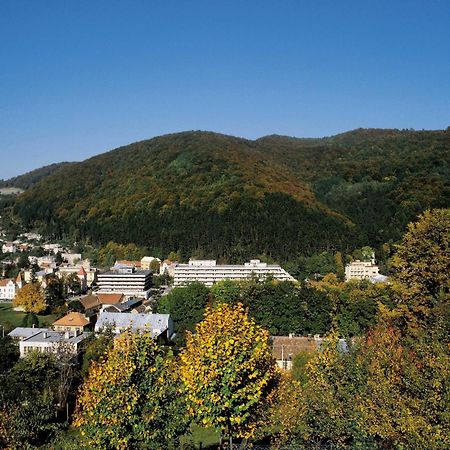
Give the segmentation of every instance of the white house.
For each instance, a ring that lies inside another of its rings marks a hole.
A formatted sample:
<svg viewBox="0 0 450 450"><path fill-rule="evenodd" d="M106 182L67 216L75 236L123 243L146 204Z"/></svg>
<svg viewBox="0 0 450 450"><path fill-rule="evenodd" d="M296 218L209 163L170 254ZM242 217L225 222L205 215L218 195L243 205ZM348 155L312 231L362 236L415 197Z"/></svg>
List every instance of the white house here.
<svg viewBox="0 0 450 450"><path fill-rule="evenodd" d="M13 330L8 336L19 339L19 345L20 357L24 357L29 353L33 351L38 351L43 353L47 352L54 353L67 352L75 356L78 352L81 342L89 336L89 333L81 332L71 332L69 331L63 332L37 328L24 328L20 327Z"/></svg>
<svg viewBox="0 0 450 450"><path fill-rule="evenodd" d="M0 280L0 299L13 300L18 290L23 287L23 282L20 273L15 280L9 279Z"/></svg>

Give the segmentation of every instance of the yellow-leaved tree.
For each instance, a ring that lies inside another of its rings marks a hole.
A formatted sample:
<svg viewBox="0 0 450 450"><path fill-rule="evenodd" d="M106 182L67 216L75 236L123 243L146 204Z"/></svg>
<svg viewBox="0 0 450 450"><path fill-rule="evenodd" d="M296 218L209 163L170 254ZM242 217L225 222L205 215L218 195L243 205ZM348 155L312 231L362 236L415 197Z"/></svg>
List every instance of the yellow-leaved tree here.
<svg viewBox="0 0 450 450"><path fill-rule="evenodd" d="M168 448L178 448L178 437L186 431L188 426L188 419L185 412L183 397L179 395L177 372L174 360L165 350L157 345L149 332L139 333L126 332L116 339L113 347L108 350L103 360L92 363L87 381L81 386L78 397L74 425L81 428L81 432L87 439L90 446L96 448L130 449L137 448L155 449Z"/></svg>
<svg viewBox="0 0 450 450"><path fill-rule="evenodd" d="M21 307L27 312L31 312L37 314L44 312L47 307L43 291L42 291L40 283L28 283L18 291L13 301L13 307Z"/></svg>
<svg viewBox="0 0 450 450"><path fill-rule="evenodd" d="M180 352L180 373L184 388L189 412L201 425L220 428L221 432L228 436L231 448L233 437L249 438L254 435L262 420L267 404L267 400L277 383L279 376L272 356L268 332L258 325L248 315L243 305L239 303L234 305L222 304L207 308L203 321L197 324L195 333L187 333L186 347Z"/></svg>

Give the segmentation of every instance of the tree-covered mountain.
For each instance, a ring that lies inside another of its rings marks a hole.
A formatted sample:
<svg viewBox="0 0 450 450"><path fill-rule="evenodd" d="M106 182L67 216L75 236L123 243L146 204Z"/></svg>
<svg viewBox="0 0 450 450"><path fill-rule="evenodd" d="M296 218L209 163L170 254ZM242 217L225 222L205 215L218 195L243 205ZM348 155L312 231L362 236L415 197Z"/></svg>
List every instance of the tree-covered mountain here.
<svg viewBox="0 0 450 450"><path fill-rule="evenodd" d="M419 212L430 207L448 206L450 197L449 177L450 143L448 131L356 130L329 138L317 139L301 139L278 136L268 136L254 141L208 132L186 132L168 135L132 144L65 167L43 178L18 198L14 211L28 227L35 226L56 237L69 236L102 245L111 240L124 243L131 242L148 247L155 253L167 254L170 250L178 250L184 255L210 256L234 260L265 254L283 260L328 249L348 250L363 245L377 246L400 237L406 225Z"/></svg>
<svg viewBox="0 0 450 450"><path fill-rule="evenodd" d="M14 187L19 188L25 190L32 186L45 177L50 175L66 165L74 164L70 162L61 162L52 164L33 170L22 175L11 178L7 180L0 180L0 188L7 187Z"/></svg>

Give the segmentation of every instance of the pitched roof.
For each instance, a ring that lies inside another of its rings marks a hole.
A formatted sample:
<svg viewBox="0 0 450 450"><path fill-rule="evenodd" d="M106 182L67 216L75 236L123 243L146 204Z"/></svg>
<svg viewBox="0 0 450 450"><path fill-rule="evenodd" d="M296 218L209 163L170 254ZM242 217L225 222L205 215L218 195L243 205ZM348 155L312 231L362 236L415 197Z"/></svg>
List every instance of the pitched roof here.
<svg viewBox="0 0 450 450"><path fill-rule="evenodd" d="M62 326L83 326L83 327L88 324L89 324L89 320L82 314L78 312L70 312L70 313L54 322L53 325Z"/></svg>
<svg viewBox="0 0 450 450"><path fill-rule="evenodd" d="M8 332L8 336L13 337L24 338L28 338L39 333L43 331L50 331L49 329L45 328L22 327L21 327L17 327L9 333Z"/></svg>
<svg viewBox="0 0 450 450"><path fill-rule="evenodd" d="M20 271L16 278L16 280L15 280L17 284L20 283L22 283L22 275Z"/></svg>
<svg viewBox="0 0 450 450"><path fill-rule="evenodd" d="M121 293L97 293L96 295L101 304L108 305L114 305L118 303L120 303L123 298L123 294Z"/></svg>
<svg viewBox="0 0 450 450"><path fill-rule="evenodd" d="M320 345L322 340L316 340L312 337L296 336L291 337L287 336L273 336L273 355L276 360L280 360L284 358L285 360L294 358L294 356L301 352L313 352L318 349Z"/></svg>
<svg viewBox="0 0 450 450"><path fill-rule="evenodd" d="M0 280L0 286L7 286L9 282L13 282L13 280L11 279L3 279L5 280Z"/></svg>
<svg viewBox="0 0 450 450"><path fill-rule="evenodd" d="M152 336L157 336L159 335L169 328L169 323L170 315L168 314L122 313L104 312L99 315L95 328L97 331L112 325L119 329L129 329L132 331L143 331L147 329L151 332Z"/></svg>
<svg viewBox="0 0 450 450"><path fill-rule="evenodd" d="M97 296L93 295L88 295L80 299L80 303L82 304L85 309L85 310L93 308L97 306L100 306L101 304Z"/></svg>
<svg viewBox="0 0 450 450"><path fill-rule="evenodd" d="M84 268L82 267L81 266L77 274L78 275L85 276L86 274L86 272Z"/></svg>

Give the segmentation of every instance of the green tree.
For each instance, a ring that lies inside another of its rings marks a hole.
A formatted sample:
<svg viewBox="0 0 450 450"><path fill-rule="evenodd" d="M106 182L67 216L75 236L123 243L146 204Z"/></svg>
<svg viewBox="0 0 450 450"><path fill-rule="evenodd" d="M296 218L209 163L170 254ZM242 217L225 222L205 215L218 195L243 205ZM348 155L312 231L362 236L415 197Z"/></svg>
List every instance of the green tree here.
<svg viewBox="0 0 450 450"><path fill-rule="evenodd" d="M36 314L32 312L28 312L24 317L21 324L22 327L39 327L39 320Z"/></svg>
<svg viewBox="0 0 450 450"><path fill-rule="evenodd" d="M242 304L231 305L223 303L206 310L205 319L196 326L195 334L188 332L186 346L180 353L180 373L188 403L188 411L199 423L207 427L220 428L222 432L228 436L231 445L234 436L247 438L253 436L257 430L263 413L267 405L267 400L277 381L277 373L271 351L268 332L263 329L250 318Z"/></svg>
<svg viewBox="0 0 450 450"><path fill-rule="evenodd" d="M186 330L193 331L197 323L202 319L205 308L208 302L209 290L206 286L199 282L189 283L186 287L178 287L171 290L169 294L161 297L157 306L157 312L162 313L170 313L175 325L175 330L181 340L183 340L183 336Z"/></svg>

